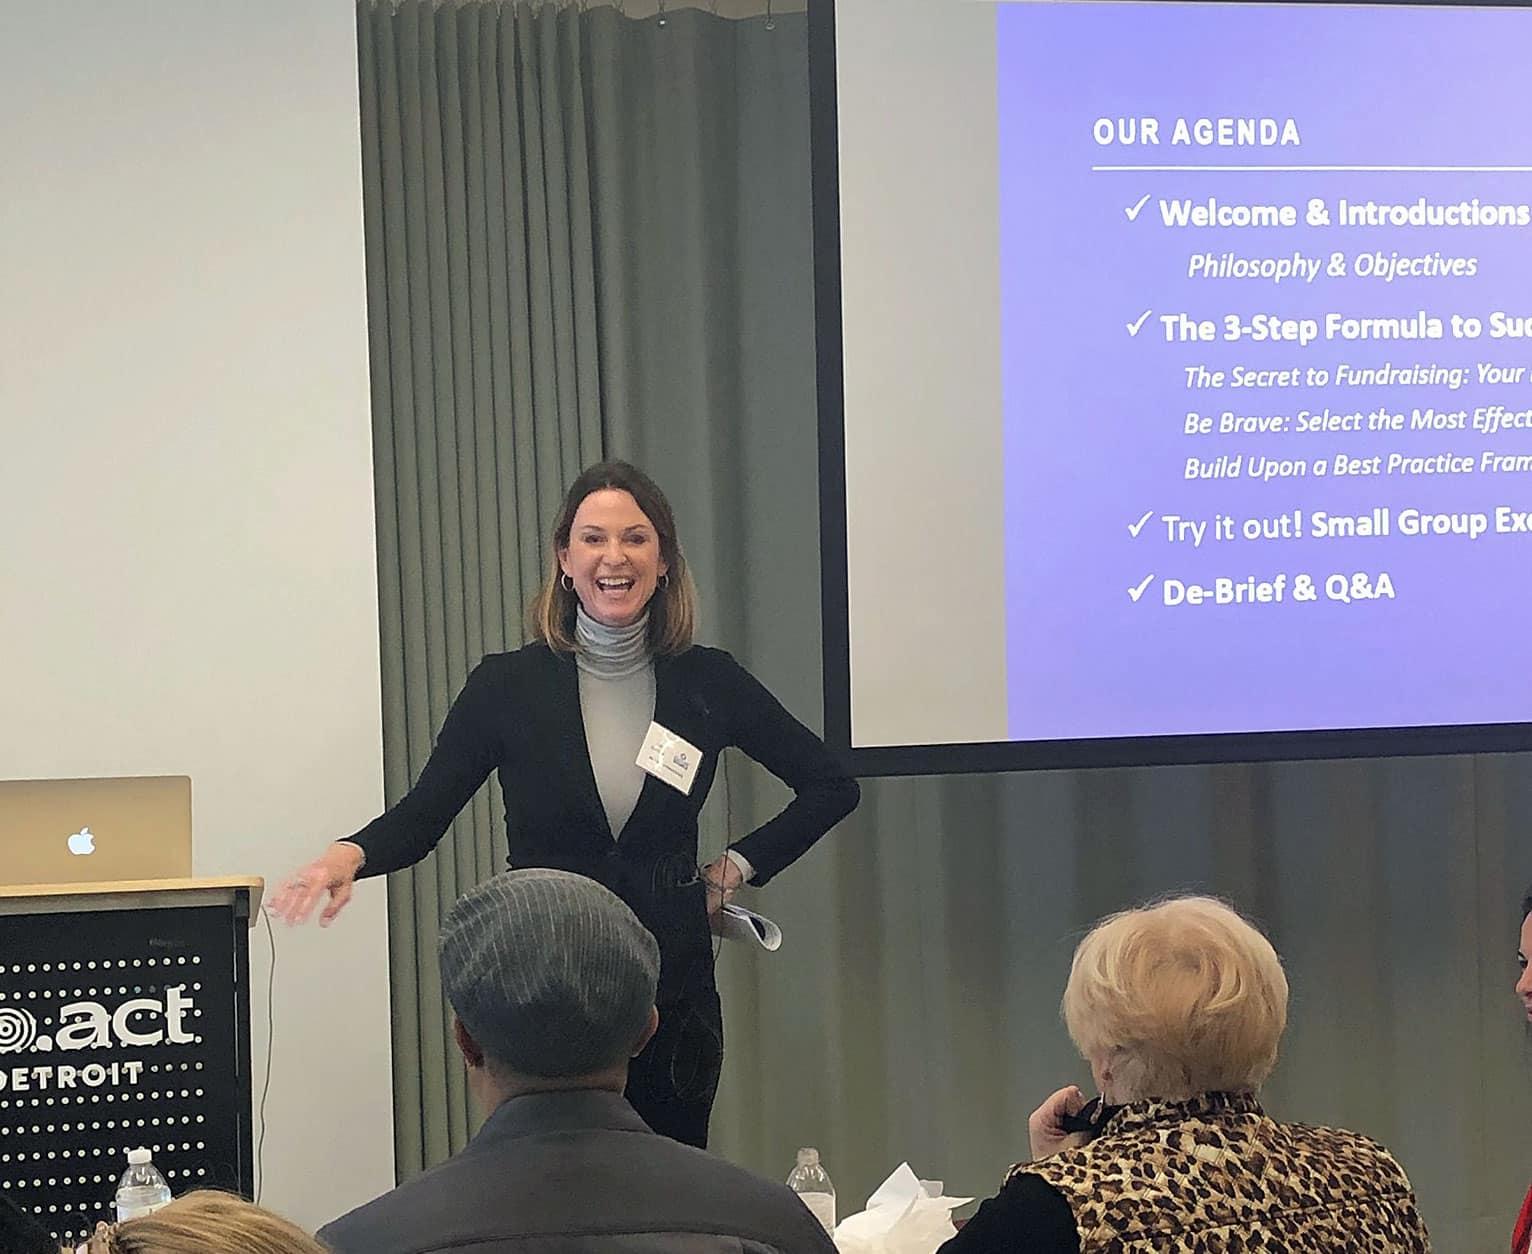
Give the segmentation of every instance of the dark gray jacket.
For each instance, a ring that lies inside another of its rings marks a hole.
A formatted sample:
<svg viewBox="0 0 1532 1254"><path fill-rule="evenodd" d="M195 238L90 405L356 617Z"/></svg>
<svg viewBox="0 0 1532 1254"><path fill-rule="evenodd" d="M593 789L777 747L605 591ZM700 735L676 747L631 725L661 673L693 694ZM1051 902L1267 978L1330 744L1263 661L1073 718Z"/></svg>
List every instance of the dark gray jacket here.
<svg viewBox="0 0 1532 1254"><path fill-rule="evenodd" d="M317 1236L338 1254L435 1254L453 1250L478 1254L573 1254L576 1250L610 1254L835 1254L824 1230L792 1192L705 1152L653 1134L621 1095L603 1090L525 1095L501 1104L463 1153L326 1226Z"/></svg>

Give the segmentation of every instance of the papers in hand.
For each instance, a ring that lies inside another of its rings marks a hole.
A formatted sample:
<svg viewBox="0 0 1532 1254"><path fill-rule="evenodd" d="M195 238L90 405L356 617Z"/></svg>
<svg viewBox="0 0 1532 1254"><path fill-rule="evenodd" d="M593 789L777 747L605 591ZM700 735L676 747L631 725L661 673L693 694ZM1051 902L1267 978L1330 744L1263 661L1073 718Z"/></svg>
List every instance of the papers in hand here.
<svg viewBox="0 0 1532 1254"><path fill-rule="evenodd" d="M726 939L753 942L766 951L776 951L782 943L782 933L780 927L770 919L735 903L727 903L718 912L719 922L717 928L718 934Z"/></svg>

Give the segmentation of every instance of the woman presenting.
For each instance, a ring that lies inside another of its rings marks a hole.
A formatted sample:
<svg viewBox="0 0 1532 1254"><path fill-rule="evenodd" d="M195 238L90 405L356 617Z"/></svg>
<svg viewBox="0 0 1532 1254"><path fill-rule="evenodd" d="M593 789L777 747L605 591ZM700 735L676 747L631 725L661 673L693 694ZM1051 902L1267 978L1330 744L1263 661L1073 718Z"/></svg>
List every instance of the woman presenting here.
<svg viewBox="0 0 1532 1254"><path fill-rule="evenodd" d="M710 919L742 883L765 884L856 806L860 790L829 750L726 652L692 644L697 601L668 502L648 476L623 462L607 462L586 469L570 487L554 527L549 575L530 609L531 645L482 659L453 704L417 783L398 804L285 881L270 903L273 914L302 923L327 896L320 923L328 924L350 899L355 879L399 870L425 858L492 770L498 770L505 804L510 866L565 869L598 880L622 897L657 938L661 953L659 1033L631 1067L626 1096L654 1130L703 1147L722 1062L722 1021L714 979ZM698 871L698 818L723 748L735 745L788 784L796 795L785 809Z"/></svg>

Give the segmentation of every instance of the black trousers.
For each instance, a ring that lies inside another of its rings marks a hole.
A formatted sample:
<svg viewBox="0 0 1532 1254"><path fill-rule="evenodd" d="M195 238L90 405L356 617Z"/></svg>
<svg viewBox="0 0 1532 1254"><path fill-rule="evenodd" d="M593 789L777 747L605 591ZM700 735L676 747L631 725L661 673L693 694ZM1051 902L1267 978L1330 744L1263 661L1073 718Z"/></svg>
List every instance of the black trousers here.
<svg viewBox="0 0 1532 1254"><path fill-rule="evenodd" d="M658 1032L640 1055L631 1062L625 1096L653 1131L687 1144L706 1149L710 1115L721 1074L723 1039L721 1007L716 991L708 990L684 1001L660 1005Z"/></svg>

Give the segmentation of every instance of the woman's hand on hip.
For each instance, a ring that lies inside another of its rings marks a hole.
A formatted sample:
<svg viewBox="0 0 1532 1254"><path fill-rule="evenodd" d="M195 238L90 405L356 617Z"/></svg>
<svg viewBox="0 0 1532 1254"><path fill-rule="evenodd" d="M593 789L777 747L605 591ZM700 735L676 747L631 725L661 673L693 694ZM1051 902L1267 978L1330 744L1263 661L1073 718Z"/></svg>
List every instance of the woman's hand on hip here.
<svg viewBox="0 0 1532 1254"><path fill-rule="evenodd" d="M732 900L737 890L743 883L743 877L737 865L726 855L722 855L702 869L702 877L706 885L707 914L711 917L716 916L723 906Z"/></svg>
<svg viewBox="0 0 1532 1254"><path fill-rule="evenodd" d="M328 926L351 899L356 876L365 858L360 846L344 841L336 841L320 857L284 879L266 907L269 913L291 924L303 924L310 918L315 907L328 895L328 902L320 913L320 926Z"/></svg>

